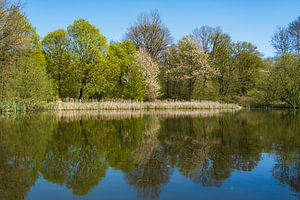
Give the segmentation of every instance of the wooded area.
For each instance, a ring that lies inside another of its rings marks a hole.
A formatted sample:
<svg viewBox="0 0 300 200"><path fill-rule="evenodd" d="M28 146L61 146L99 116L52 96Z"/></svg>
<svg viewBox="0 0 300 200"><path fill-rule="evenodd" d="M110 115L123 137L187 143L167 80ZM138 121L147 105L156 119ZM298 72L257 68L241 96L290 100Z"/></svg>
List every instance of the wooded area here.
<svg viewBox="0 0 300 200"><path fill-rule="evenodd" d="M123 41L108 43L106 37L101 34L100 30L85 19L79 19L75 21L65 29L55 30L41 39L22 11L20 4L3 1L0 5L0 103L39 104L53 102L55 98L71 98L84 100L93 99L128 99L142 101L151 101L159 99L188 100L210 100L239 103L245 105L262 105L285 104L298 109L300 101L300 17L286 26L279 28L270 39L276 53L275 58L264 58L254 45L247 42L233 41L230 35L222 31L220 27L201 26L175 43L168 28L164 25L157 11L141 14L133 25L129 27Z"/></svg>

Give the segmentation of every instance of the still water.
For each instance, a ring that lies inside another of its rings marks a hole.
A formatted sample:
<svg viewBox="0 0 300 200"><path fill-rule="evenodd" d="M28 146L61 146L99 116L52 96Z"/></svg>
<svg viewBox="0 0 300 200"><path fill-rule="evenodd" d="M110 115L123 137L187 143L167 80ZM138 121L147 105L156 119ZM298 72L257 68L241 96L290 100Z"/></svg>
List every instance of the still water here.
<svg viewBox="0 0 300 200"><path fill-rule="evenodd" d="M261 200L270 199L275 200L300 199L300 114L283 111L245 111L221 113L220 112L194 112L128 113L124 112L96 113L79 113L73 112L18 115L6 115L0 116L0 200L56 200L145 199L166 199L241 200Z"/></svg>

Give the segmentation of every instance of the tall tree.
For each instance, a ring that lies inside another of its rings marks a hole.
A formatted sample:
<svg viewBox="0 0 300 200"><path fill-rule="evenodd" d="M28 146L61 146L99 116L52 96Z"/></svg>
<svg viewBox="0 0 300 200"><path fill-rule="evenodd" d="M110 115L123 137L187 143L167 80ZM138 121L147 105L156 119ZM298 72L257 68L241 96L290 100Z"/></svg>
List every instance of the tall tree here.
<svg viewBox="0 0 300 200"><path fill-rule="evenodd" d="M188 101L192 99L195 86L196 82L199 77L203 77L203 80L207 80L207 79L213 72L213 71L209 64L207 54L205 54L202 48L197 43L194 38L190 37L185 37L179 41L178 48L178 61L175 65L177 66L171 70L174 77L178 80L185 81L187 82L187 90L188 92L187 97ZM205 84L205 81L202 83Z"/></svg>
<svg viewBox="0 0 300 200"><path fill-rule="evenodd" d="M46 60L47 62L47 70L48 72L51 76L54 81L55 85L57 89L57 93L60 97L64 97L65 96L62 90L63 85L64 81L67 77L69 74L66 73L71 61L70 58L70 43L68 39L68 35L66 31L62 29L61 30L57 30L47 34L44 38L42 42Z"/></svg>
<svg viewBox="0 0 300 200"><path fill-rule="evenodd" d="M8 79L11 75L11 71L14 63L19 55L19 51L27 47L29 43L28 42L28 37L27 37L30 33L30 26L26 18L22 13L20 8L20 4L11 3L6 0L0 2L0 89L1 87L0 94L0 101L5 100L6 96L6 90L9 89Z"/></svg>
<svg viewBox="0 0 300 200"><path fill-rule="evenodd" d="M86 20L82 19L76 21L68 27L68 35L70 40L72 60L74 61L73 65L73 69L76 76L80 85L79 94L78 98L81 99L84 97L89 97L93 96L96 91L93 87L92 82L93 76L102 76L104 68L104 58L105 52L107 45L107 41L105 37L101 35L99 29L97 28Z"/></svg>
<svg viewBox="0 0 300 200"><path fill-rule="evenodd" d="M231 78L235 79L234 86L234 91L236 95L241 96L245 95L250 89L254 88L256 82L256 78L258 77L259 70L263 68L264 64L260 54L256 47L250 43L244 42L238 42L233 44L233 63L235 70L234 77Z"/></svg>
<svg viewBox="0 0 300 200"><path fill-rule="evenodd" d="M14 66L12 72L12 76L9 81L10 87L9 93L10 95L10 99L16 101L20 101L30 105L38 104L42 102L51 101L53 96L52 83L49 79L46 69L46 63L45 58L42 51L42 47L40 39L35 30L36 29L30 28L30 34L26 36L28 40L28 46L19 53L19 57L15 61Z"/></svg>
<svg viewBox="0 0 300 200"><path fill-rule="evenodd" d="M292 46L295 52L300 53L300 15L298 18L289 24L288 29L289 33L291 37L292 43L293 46Z"/></svg>
<svg viewBox="0 0 300 200"><path fill-rule="evenodd" d="M159 66L144 49L140 49L136 54L135 65L137 65L141 70L144 82L145 90L145 100L153 100L157 99L160 95L161 91L160 92L161 88L159 81L159 76L160 70Z"/></svg>
<svg viewBox="0 0 300 200"><path fill-rule="evenodd" d="M0 4L0 75L1 82L0 83L1 88L0 101L20 102L28 104L35 104L51 100L52 94L52 86L49 80L46 72L45 59L42 52L42 48L39 37L36 32L22 12L19 4L13 4L7 1L1 1Z"/></svg>
<svg viewBox="0 0 300 200"><path fill-rule="evenodd" d="M124 92L125 88L127 84L127 76L134 64L134 61L136 52L135 47L130 41L126 40L123 42L116 42L111 44L108 49L107 54L107 60L106 58L107 67L109 70L109 79L111 83L109 92L112 93L111 95L118 98L123 98L126 96Z"/></svg>
<svg viewBox="0 0 300 200"><path fill-rule="evenodd" d="M205 52L206 53L211 53L214 47L212 46L214 45L213 41L214 37L213 37L216 33L221 32L221 28L219 27L214 28L209 26L202 26L199 28L197 28L193 30L192 35L203 49Z"/></svg>
<svg viewBox="0 0 300 200"><path fill-rule="evenodd" d="M164 60L163 67L160 68L160 79L162 90L162 97L168 99L177 99L181 98L180 95L181 88L180 87L182 82L180 82L173 78L173 74L171 73L176 66L176 64L178 61L177 45L173 44L174 45L171 45L167 52L166 52Z"/></svg>
<svg viewBox="0 0 300 200"><path fill-rule="evenodd" d="M224 33L220 32L217 32L213 35L212 40L213 47L210 54L211 64L217 71L218 73L216 77L216 80L219 86L219 98L224 99L228 94L232 85L232 78L234 71L234 67L232 63L232 44L230 36Z"/></svg>
<svg viewBox="0 0 300 200"><path fill-rule="evenodd" d="M271 43L274 48L275 49L277 54L281 55L282 54L289 53L292 49L292 42L288 29L287 29L283 27L279 27L277 31L274 34L271 40Z"/></svg>
<svg viewBox="0 0 300 200"><path fill-rule="evenodd" d="M270 78L269 84L272 86L268 88L272 89L268 92L272 96L274 96L275 100L279 100L286 103L295 108L298 108L300 105L300 64L298 55L289 54L285 54L275 60L276 61L271 69Z"/></svg>
<svg viewBox="0 0 300 200"><path fill-rule="evenodd" d="M132 42L138 48L144 48L148 52L151 57L157 61L160 61L172 40L171 35L168 28L164 26L162 22L159 13L156 11L149 13L144 13L139 16L136 23L128 29L125 37Z"/></svg>

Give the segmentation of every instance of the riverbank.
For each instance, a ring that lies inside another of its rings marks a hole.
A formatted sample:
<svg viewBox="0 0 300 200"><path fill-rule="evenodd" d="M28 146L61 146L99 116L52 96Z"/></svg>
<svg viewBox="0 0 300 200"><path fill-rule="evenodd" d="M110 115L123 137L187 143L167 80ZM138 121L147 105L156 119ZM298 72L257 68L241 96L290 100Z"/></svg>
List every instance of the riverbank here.
<svg viewBox="0 0 300 200"><path fill-rule="evenodd" d="M47 110L48 111L73 111L80 110L78 111L91 110L188 110L207 109L230 110L238 110L242 108L239 105L230 103L223 103L215 101L157 101L149 102L129 101L125 100L111 101L98 101L82 102L78 100L63 102L57 102L39 105L33 106L25 106L27 105L20 106L17 104L0 104L0 110L3 112L31 111Z"/></svg>

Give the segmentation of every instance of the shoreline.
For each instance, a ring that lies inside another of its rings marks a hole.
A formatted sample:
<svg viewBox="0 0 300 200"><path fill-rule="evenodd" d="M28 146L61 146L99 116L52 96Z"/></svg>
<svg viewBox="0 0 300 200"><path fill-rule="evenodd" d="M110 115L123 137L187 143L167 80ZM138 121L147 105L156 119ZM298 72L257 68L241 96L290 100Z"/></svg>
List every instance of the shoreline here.
<svg viewBox="0 0 300 200"><path fill-rule="evenodd" d="M9 106L0 108L0 113L10 112L31 111L35 112L36 111L92 111L90 110L99 111L110 111L110 110L114 111L118 110L127 111L142 110L140 111L155 110L241 110L242 106L232 103L223 103L216 101L210 101L206 100L200 101L162 101L144 102L124 100L108 101L102 101L82 102L78 100L66 102L55 102L37 106L25 106L19 107ZM11 105L16 105L15 103Z"/></svg>

